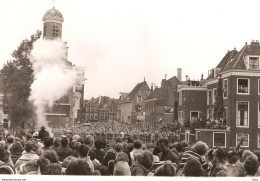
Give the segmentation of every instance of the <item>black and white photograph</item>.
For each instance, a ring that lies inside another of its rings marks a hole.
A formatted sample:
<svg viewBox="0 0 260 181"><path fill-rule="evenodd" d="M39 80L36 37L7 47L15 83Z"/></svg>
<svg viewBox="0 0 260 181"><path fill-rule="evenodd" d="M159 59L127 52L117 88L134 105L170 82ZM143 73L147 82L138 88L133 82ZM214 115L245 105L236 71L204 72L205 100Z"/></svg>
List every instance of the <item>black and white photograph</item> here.
<svg viewBox="0 0 260 181"><path fill-rule="evenodd" d="M239 179L246 176L252 181L257 181L260 176L260 77L260 1L254 0L243 1L239 0L185 0L181 1L173 0L0 0L0 176L0 181L26 181L38 179L43 180L71 179L84 180L90 178L99 180L108 179L143 179L165 179L202 178L225 177Z"/></svg>

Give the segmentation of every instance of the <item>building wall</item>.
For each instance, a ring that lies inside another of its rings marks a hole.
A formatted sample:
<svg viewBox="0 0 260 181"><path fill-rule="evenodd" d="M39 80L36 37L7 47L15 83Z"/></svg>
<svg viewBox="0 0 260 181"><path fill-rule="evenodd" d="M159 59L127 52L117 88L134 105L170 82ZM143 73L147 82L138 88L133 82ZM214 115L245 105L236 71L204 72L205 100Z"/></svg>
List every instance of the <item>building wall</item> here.
<svg viewBox="0 0 260 181"><path fill-rule="evenodd" d="M129 103L124 103L120 104L121 116L121 121L126 122L131 122L132 108L133 106L131 102Z"/></svg>
<svg viewBox="0 0 260 181"><path fill-rule="evenodd" d="M237 141L236 136L237 133L240 133L249 134L249 148L252 149L257 149L258 143L258 134L260 134L260 128L258 128L258 102L260 102L260 95L258 95L258 79L260 79L260 76L248 77L250 76L230 76L228 79L228 97L225 101L225 104L228 110L228 117L230 121L229 123L231 127L230 128L232 133L231 138L231 140L232 146L236 146ZM238 127L236 121L237 113L236 115L237 109L237 101L242 101L249 102L249 127ZM237 94L237 79L239 78L246 78L250 81L249 88L249 95L241 95Z"/></svg>
<svg viewBox="0 0 260 181"><path fill-rule="evenodd" d="M206 119L206 107L207 95L207 91L193 90L183 90L182 93L182 106L179 106L179 111L183 111L183 117L184 125L190 125L190 112L193 111L199 111L199 118Z"/></svg>

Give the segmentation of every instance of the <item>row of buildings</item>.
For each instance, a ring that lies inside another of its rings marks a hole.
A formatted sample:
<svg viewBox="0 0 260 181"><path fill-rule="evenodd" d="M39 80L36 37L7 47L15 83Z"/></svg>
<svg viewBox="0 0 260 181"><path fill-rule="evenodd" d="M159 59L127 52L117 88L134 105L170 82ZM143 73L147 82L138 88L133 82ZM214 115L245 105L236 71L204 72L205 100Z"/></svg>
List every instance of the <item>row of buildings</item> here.
<svg viewBox="0 0 260 181"><path fill-rule="evenodd" d="M251 44L245 44L243 48L239 51L235 49L227 52L217 66L209 70L208 77L204 78L202 75L200 80L191 80L187 75L185 80L182 80L181 69L177 69L177 75L169 79L163 79L160 87L149 87L145 80L141 83L137 84L130 93L122 93L119 102L119 117L122 122L128 122L134 125L141 126L146 129L153 130L160 128L164 124L172 124L179 123L182 125L180 135L181 140L185 139L189 142L194 142L196 139L205 141L211 146L220 146L225 147L236 146L243 137L242 148L256 149L260 148L260 69L259 65L260 53L260 48L259 41L252 41Z"/></svg>

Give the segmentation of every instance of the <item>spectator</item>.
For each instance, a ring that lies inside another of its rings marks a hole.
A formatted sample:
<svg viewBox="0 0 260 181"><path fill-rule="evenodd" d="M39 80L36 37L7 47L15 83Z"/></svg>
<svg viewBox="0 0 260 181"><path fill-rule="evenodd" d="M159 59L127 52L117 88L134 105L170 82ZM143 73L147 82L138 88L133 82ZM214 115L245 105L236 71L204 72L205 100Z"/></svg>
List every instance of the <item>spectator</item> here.
<svg viewBox="0 0 260 181"><path fill-rule="evenodd" d="M48 159L50 162L51 163L59 163L59 158L57 154L54 150L48 150L44 152L43 157Z"/></svg>
<svg viewBox="0 0 260 181"><path fill-rule="evenodd" d="M131 176L131 173L130 168L127 162L123 161L119 161L115 163L114 166L113 175L118 176Z"/></svg>
<svg viewBox="0 0 260 181"><path fill-rule="evenodd" d="M39 148L36 153L40 156L41 155L45 153L47 151L52 150L51 147L53 144L53 138L49 137L47 137L44 142L44 146Z"/></svg>
<svg viewBox="0 0 260 181"><path fill-rule="evenodd" d="M172 163L176 163L178 166L179 160L178 156L169 149L169 144L167 139L163 138L162 137L159 141L159 145L162 152L158 155L160 159L160 161L166 161L168 160L172 162Z"/></svg>
<svg viewBox="0 0 260 181"><path fill-rule="evenodd" d="M51 149L52 149L57 152L60 147L61 143L61 139L59 138L55 138L55 139L52 146L51 145Z"/></svg>
<svg viewBox="0 0 260 181"><path fill-rule="evenodd" d="M255 176L259 168L259 164L258 160L254 157L252 156L248 156L250 157L247 157L244 163L244 167L246 172L245 175L246 177L250 177Z"/></svg>
<svg viewBox="0 0 260 181"><path fill-rule="evenodd" d="M21 157L23 151L23 147L21 143L19 142L15 142L11 148L10 147L11 157L13 164L15 164L17 160Z"/></svg>
<svg viewBox="0 0 260 181"><path fill-rule="evenodd" d="M15 165L16 170L19 172L20 170L20 165L25 164L23 163L27 163L32 160L38 160L39 158L39 157L36 153L37 149L38 151L38 146L36 142L37 141L32 140L31 141L27 141L25 145L25 151L27 151L23 154L22 155L17 161Z"/></svg>
<svg viewBox="0 0 260 181"><path fill-rule="evenodd" d="M92 175L91 169L88 164L86 160L82 159L77 159L79 160L71 161L66 170L66 175Z"/></svg>
<svg viewBox="0 0 260 181"><path fill-rule="evenodd" d="M42 174L43 175L61 175L62 173L62 169L60 165L56 163L52 163L48 165L45 170Z"/></svg>
<svg viewBox="0 0 260 181"><path fill-rule="evenodd" d="M95 147L94 150L96 157L96 158L101 164L103 161L103 160L105 153L103 149L104 147L104 142L100 139L96 140L94 143Z"/></svg>
<svg viewBox="0 0 260 181"><path fill-rule="evenodd" d="M228 176L239 177L239 176L243 176L243 170L240 170L238 166L237 165L238 159L239 161L239 156L237 152L233 150L230 150L227 154L227 159L226 168Z"/></svg>
<svg viewBox="0 0 260 181"><path fill-rule="evenodd" d="M86 160L86 161L88 164L90 168L92 173L94 172L94 165L92 161L91 162L89 155L88 157L89 147L86 145L81 145L79 148L79 159L83 159Z"/></svg>
<svg viewBox="0 0 260 181"><path fill-rule="evenodd" d="M136 163L131 166L131 175L134 176L147 176L147 175L151 170L153 162L153 154L148 150L144 150L146 151L141 151L140 154L137 155L136 159Z"/></svg>
<svg viewBox="0 0 260 181"><path fill-rule="evenodd" d="M170 162L165 162L165 163L156 169L155 172L154 176L175 176L176 174L176 166Z"/></svg>
<svg viewBox="0 0 260 181"><path fill-rule="evenodd" d="M187 162L184 167L183 174L184 172L184 176L191 176L193 177L202 176L202 172L203 170L202 166L200 162L197 158L189 157L187 160Z"/></svg>
<svg viewBox="0 0 260 181"><path fill-rule="evenodd" d="M64 137L61 139L61 145L57 152L57 153L59 157L59 161L62 162L66 157L71 156L73 155L73 151L70 147L69 149L68 143L69 144L68 138Z"/></svg>

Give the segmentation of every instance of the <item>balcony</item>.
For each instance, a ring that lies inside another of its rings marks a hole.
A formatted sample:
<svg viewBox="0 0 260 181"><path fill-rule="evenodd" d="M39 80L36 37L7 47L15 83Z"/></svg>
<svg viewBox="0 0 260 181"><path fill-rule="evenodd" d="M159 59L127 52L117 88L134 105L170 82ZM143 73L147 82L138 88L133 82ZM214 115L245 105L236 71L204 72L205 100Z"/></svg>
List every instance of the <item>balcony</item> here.
<svg viewBox="0 0 260 181"><path fill-rule="evenodd" d="M199 121L191 123L191 126L197 129L220 129L225 130L227 129L226 120L224 119L225 120L220 120L208 121L210 120L202 121L204 120L200 121Z"/></svg>

